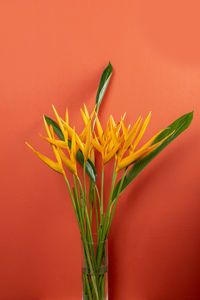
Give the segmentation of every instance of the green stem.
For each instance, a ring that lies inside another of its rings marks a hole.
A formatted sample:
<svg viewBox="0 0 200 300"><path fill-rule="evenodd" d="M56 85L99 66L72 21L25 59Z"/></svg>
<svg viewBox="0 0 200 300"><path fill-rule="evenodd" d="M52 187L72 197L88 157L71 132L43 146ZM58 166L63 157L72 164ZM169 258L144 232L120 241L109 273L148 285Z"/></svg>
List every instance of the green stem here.
<svg viewBox="0 0 200 300"><path fill-rule="evenodd" d="M100 205L101 202L100 195L96 184L95 183L95 188L98 199L99 203L99 207L101 204Z"/></svg>
<svg viewBox="0 0 200 300"><path fill-rule="evenodd" d="M84 213L86 214L87 207L87 203L86 190L86 182L85 178L86 170L86 163L84 160L83 169L83 189L84 199L83 204L84 202L83 206L84 204ZM88 227L87 222L87 216L86 218L86 234L88 237L88 230L87 225Z"/></svg>
<svg viewBox="0 0 200 300"><path fill-rule="evenodd" d="M83 239L84 245L85 245L84 248L86 252L89 266L90 266L91 270L93 270L91 261L90 260L89 250L88 247L85 235L83 223L82 218L79 219L79 218L81 214L78 214L82 212L80 212L80 207L78 206L76 207L75 201L73 195L68 181L66 177L64 177L65 181L67 184L67 185L72 202L75 213L78 223L81 235ZM92 278L94 286L94 288L98 296L97 284L96 286L96 284L93 278ZM75 195L78 195L77 190L77 186L75 183ZM77 201L77 206L79 202L80 201ZM85 257L85 261L87 262L86 257ZM76 180L73 181L76 183ZM77 210L78 207L78 211ZM83 255L85 256L85 254ZM78 212L79 211L79 213Z"/></svg>
<svg viewBox="0 0 200 300"><path fill-rule="evenodd" d="M88 213L87 202L86 185L86 181L85 177L86 173L86 162L84 162L83 171L83 181L84 197L84 210L85 208L86 221L87 231L86 231L88 239L89 240L91 244L90 245L91 251L93 258L95 257L94 254L94 250L92 244L93 246L93 240L91 226L90 219ZM93 259L95 265L95 258L94 260Z"/></svg>
<svg viewBox="0 0 200 300"><path fill-rule="evenodd" d="M93 261L94 269L96 269L96 263L94 250L93 243L93 239L92 234L91 225L88 213L87 206L86 189L84 185L84 198L85 196L84 203L84 208L86 219L87 230L86 233L86 238L89 243L89 246ZM78 176L77 179L79 184L80 192L83 193L83 188L80 180ZM83 184L85 181L86 180L83 180Z"/></svg>
<svg viewBox="0 0 200 300"><path fill-rule="evenodd" d="M92 224L93 207L94 197L94 186L92 181L90 178L89 187L89 210L90 224Z"/></svg>
<svg viewBox="0 0 200 300"><path fill-rule="evenodd" d="M80 181L79 177L77 177L79 185L80 188L83 193L83 189L84 189L84 209L86 218L87 230L88 241L92 244L93 244L93 239L92 234L91 225L88 213L87 204L86 186L85 176L85 164L84 162L84 166L83 170L84 168L83 177L83 188L81 182Z"/></svg>
<svg viewBox="0 0 200 300"><path fill-rule="evenodd" d="M98 289L97 284L97 279L95 275L95 270L93 267L94 261L95 261L93 257L93 264L91 260L91 259L89 246L87 241L86 236L84 225L84 221L83 217L81 217L79 222L79 219L78 221L80 228L80 230L83 242L83 246L85 253L85 262L88 263L89 269L91 272L91 278L96 296L97 298L97 300L100 300L99 297ZM80 194L84 193L83 192L82 186L80 180L78 176L74 179L77 179L79 186L80 190ZM74 202L73 199L73 195L72 195L70 187L68 181L66 181L68 184L68 188L72 197L72 202ZM76 180L74 180L75 186L75 190L76 194L78 194L78 190L76 182ZM77 203L79 203L78 208L80 215L82 216L81 212L80 203L78 200Z"/></svg>
<svg viewBox="0 0 200 300"><path fill-rule="evenodd" d="M70 197L72 201L72 203L75 213L78 223L80 229L80 222L78 214L77 209L73 195L69 184L68 180L66 176L64 176L65 181L67 185L69 191Z"/></svg>
<svg viewBox="0 0 200 300"><path fill-rule="evenodd" d="M86 162L84 162L83 169L83 181L84 195L85 204L87 205L86 198L86 181L85 177L86 171Z"/></svg>
<svg viewBox="0 0 200 300"><path fill-rule="evenodd" d="M94 129L96 121L96 115L94 115L94 118L92 127L92 131L94 131ZM96 104L95 107L96 114L98 114L98 109Z"/></svg>
<svg viewBox="0 0 200 300"><path fill-rule="evenodd" d="M93 300L92 297L91 291L90 290L90 286L87 274L86 274L85 278L86 276L86 283L88 291L89 299L92 300Z"/></svg>
<svg viewBox="0 0 200 300"><path fill-rule="evenodd" d="M101 195L100 210L100 224L103 225L103 201L104 185L104 165L102 165L102 169L101 180Z"/></svg>
<svg viewBox="0 0 200 300"><path fill-rule="evenodd" d="M105 274L101 276L101 280L102 278L100 288L101 290L102 300L105 296Z"/></svg>
<svg viewBox="0 0 200 300"><path fill-rule="evenodd" d="M98 211L97 202L95 190L94 191L94 200L95 206L96 220L97 232L97 236L99 240L99 218Z"/></svg>
<svg viewBox="0 0 200 300"><path fill-rule="evenodd" d="M84 245L83 246L85 250L86 254L89 267L89 269L91 273L91 279L93 284L94 290L98 300L99 300L99 296L97 284L97 279L95 275L95 271L92 264L91 259L89 252L88 244L87 243L85 234L83 234L83 241Z"/></svg>
<svg viewBox="0 0 200 300"><path fill-rule="evenodd" d="M96 213L99 217L99 224L98 229L99 227L98 232L98 240L100 240L101 230L102 229L101 220L100 212L101 200L98 188L96 184L95 185L96 195L97 195L99 206L99 213L98 215L97 201L95 204L96 207L95 208L97 212ZM98 248L98 245L97 246Z"/></svg>
<svg viewBox="0 0 200 300"><path fill-rule="evenodd" d="M115 171L115 166L117 165L114 165L113 172L111 187L111 189L108 203L107 208L106 216L104 224L103 231L101 239L103 242L104 238L104 235L107 224L109 220L110 214L109 215L110 211L110 207L112 203L112 199L113 195L115 182L117 177L117 173Z"/></svg>
<svg viewBox="0 0 200 300"><path fill-rule="evenodd" d="M95 292L96 295L98 300L99 300L99 295L97 285L97 279L95 275L95 271L92 264L91 259L89 252L89 250L85 235L86 234L83 234L83 238L84 248L86 252L88 264L89 265L89 269L91 273L91 278Z"/></svg>
<svg viewBox="0 0 200 300"><path fill-rule="evenodd" d="M120 185L115 199L112 201L114 201L114 205L112 202L113 205L111 205L111 207L112 213L111 213L108 225L106 232L106 238L107 238L111 225L112 221L116 206L117 202L119 198L120 194L123 184L127 171L127 168L126 168L121 179ZM113 207L113 210L112 208Z"/></svg>
<svg viewBox="0 0 200 300"><path fill-rule="evenodd" d="M115 181L116 181L117 173L115 172L116 162L114 165L113 172L111 188L111 190L108 203L106 215L105 220L103 226L101 237L100 241L102 242L105 241L105 237L107 224L109 222L109 218L110 206L112 202L112 198L114 189ZM103 252L104 243L102 243L98 249L97 254L97 267L99 267L101 262L101 259Z"/></svg>
<svg viewBox="0 0 200 300"><path fill-rule="evenodd" d="M81 235L82 233L83 232L85 227L84 224L85 224L84 221L84 216L82 215L80 203L79 197L77 184L76 180L78 180L77 177L76 178L74 174L73 176L74 180L75 194L75 195L77 199L76 204L77 204L77 208L80 220L81 228Z"/></svg>

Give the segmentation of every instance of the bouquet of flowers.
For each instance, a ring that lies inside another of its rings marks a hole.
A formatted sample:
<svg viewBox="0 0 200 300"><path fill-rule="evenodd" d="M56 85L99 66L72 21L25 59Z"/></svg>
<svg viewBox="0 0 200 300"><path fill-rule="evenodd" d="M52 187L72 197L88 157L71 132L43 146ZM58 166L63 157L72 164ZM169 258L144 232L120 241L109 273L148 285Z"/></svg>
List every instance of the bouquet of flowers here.
<svg viewBox="0 0 200 300"><path fill-rule="evenodd" d="M118 200L120 195L149 162L173 140L189 126L193 117L193 112L184 115L164 129L153 135L151 139L138 148L138 146L150 120L151 114L150 112L143 122L140 116L134 124L126 124L125 113L117 123L111 114L104 129L98 117L99 108L113 71L112 65L109 63L101 77L95 105L93 111L89 113L86 106L80 110L84 125L80 133L76 132L75 128L69 123L68 108L63 119L53 106L56 121L44 115L44 123L47 135L41 137L49 143L55 156L55 160L51 159L34 149L31 145L26 142L27 146L47 165L52 169L62 175L66 183L72 203L82 239L83 259L82 273L83 289L83 299L95 300L101 300L108 299L108 290L107 275L108 269L107 246L107 241L108 235ZM109 163L113 170L109 199L105 203L104 196L104 166ZM97 159L101 159L101 169L99 172L101 177L100 184L97 184L97 171L95 166ZM69 176L73 176L73 187L69 182ZM78 167L79 164L82 168Z"/></svg>

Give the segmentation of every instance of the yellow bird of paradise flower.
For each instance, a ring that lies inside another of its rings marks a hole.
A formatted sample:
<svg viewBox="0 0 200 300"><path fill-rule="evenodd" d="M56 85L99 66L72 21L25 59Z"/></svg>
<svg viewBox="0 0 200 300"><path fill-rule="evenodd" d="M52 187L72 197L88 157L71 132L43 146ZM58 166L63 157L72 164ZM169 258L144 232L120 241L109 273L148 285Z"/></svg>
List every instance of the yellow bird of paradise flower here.
<svg viewBox="0 0 200 300"><path fill-rule="evenodd" d="M131 129L130 124L127 128L124 123L124 119L125 115L122 117L120 122L116 124L111 114L109 118L104 132L95 110L89 115L87 108L84 104L84 112L81 108L81 113L85 127L80 135L77 134L74 129L69 124L68 110L66 109L65 121L58 114L54 106L53 109L56 119L64 137L64 141L55 138L52 126L48 127L46 120L44 119L45 128L48 136L46 137L42 136L46 141L50 143L57 161L54 161L34 149L27 141L26 144L39 158L51 168L65 176L65 172L63 166L63 164L75 175L77 176L77 171L76 154L79 149L82 151L85 163L89 157L94 163L94 148L101 153L103 166L109 162L114 156L116 163L116 173L133 163L147 155L160 145L163 141L173 134L173 132L162 140L152 145L153 142L162 131L160 131L156 134L138 150L135 150L138 144L142 138L150 120L151 112L148 115L142 125L142 119L140 116ZM96 126L97 132L92 132L91 124L94 113L95 115ZM62 149L66 150L70 156L68 157ZM71 140L71 147L69 147L69 137Z"/></svg>
<svg viewBox="0 0 200 300"><path fill-rule="evenodd" d="M150 120L151 115L151 111L144 121L142 125L141 126L142 120L140 116L132 128L129 133L130 125L127 129L125 126L123 120L121 122L121 126L123 131L124 139L124 143L122 147L121 147L116 155L117 164L116 171L117 172L124 168L128 167L129 165L142 158L150 153L155 149L165 140L171 135L175 132L171 133L160 141L152 145L153 142L156 138L162 131L160 131L157 133L147 142L139 149L136 152L135 149L138 144L143 136L146 129ZM127 152L128 150L128 156L127 154L126 156Z"/></svg>
<svg viewBox="0 0 200 300"><path fill-rule="evenodd" d="M88 158L92 159L92 154L93 156L92 149L93 147L91 143L92 136L91 123L94 113L94 109L91 115L89 115L88 111L85 105L84 106L84 112L81 108L81 113L85 126L81 134L79 136L76 132L75 134L75 138L77 147L81 150L83 154L84 160L86 162ZM68 132L68 135L71 139L72 137L73 131L68 122L63 120L60 118L61 125L63 129L63 135L65 131Z"/></svg>
<svg viewBox="0 0 200 300"><path fill-rule="evenodd" d="M27 142L25 142L25 144L47 165L52 169L57 172L61 174L65 175L65 172L62 163L57 147L52 143L51 144L53 151L55 155L57 161L56 162L52 160L46 156L42 154L36 150ZM54 140L54 136L53 131L50 126L51 132L50 131L46 122L45 118L43 116L45 126L47 133L48 137L53 141Z"/></svg>
<svg viewBox="0 0 200 300"><path fill-rule="evenodd" d="M107 130L103 131L101 124L97 115L96 116L96 123L97 133L98 134L94 133L94 137L92 141L92 143L96 149L96 150L100 152L102 156L103 165L104 165L110 161L115 155L119 149L123 141L123 137L119 136L120 124L118 125L117 126L112 116L111 115L107 123L106 129Z"/></svg>
<svg viewBox="0 0 200 300"><path fill-rule="evenodd" d="M68 142L68 137L69 135L67 130L64 130L64 127L63 127L60 119L53 105L53 109L60 128L62 132L65 139L65 141L63 141L55 139L55 138L52 126L50 126L50 131L49 129L46 121L44 117L44 122L48 137L46 137L42 136L42 138L49 142L53 150L57 160L57 162L55 162L34 149L30 144L26 142L26 145L45 163L51 168L56 171L66 176L64 171L63 164L75 175L77 176L76 155L78 148L76 144L75 129L72 129L72 131L70 135L71 139L71 148L69 147ZM66 149L69 155L69 159L67 156L62 150L61 148ZM68 113L66 113L66 121L68 117Z"/></svg>

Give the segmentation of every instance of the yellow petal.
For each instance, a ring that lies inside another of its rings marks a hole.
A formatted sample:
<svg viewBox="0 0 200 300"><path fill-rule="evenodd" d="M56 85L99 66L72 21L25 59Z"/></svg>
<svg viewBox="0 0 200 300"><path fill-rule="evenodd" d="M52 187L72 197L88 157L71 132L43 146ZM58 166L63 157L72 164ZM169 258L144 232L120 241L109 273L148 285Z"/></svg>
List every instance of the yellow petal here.
<svg viewBox="0 0 200 300"><path fill-rule="evenodd" d="M98 117L96 113L96 124L99 137L100 140L102 140L103 134L103 129L102 128Z"/></svg>
<svg viewBox="0 0 200 300"><path fill-rule="evenodd" d="M145 153L142 154L140 158L143 158L149 154L158 147L161 143L162 142L159 142L155 144L150 147L143 152Z"/></svg>
<svg viewBox="0 0 200 300"><path fill-rule="evenodd" d="M128 166L136 160L138 159L144 154L146 150L139 150L131 154L123 159L119 160L118 163L116 170L117 172L122 169Z"/></svg>
<svg viewBox="0 0 200 300"><path fill-rule="evenodd" d="M75 129L73 129L73 133L72 137L71 148L70 158L72 161L73 162L77 161L76 160L76 140L75 133Z"/></svg>
<svg viewBox="0 0 200 300"><path fill-rule="evenodd" d="M86 105L84 103L85 116L86 114L87 119L91 118L89 116L89 115Z"/></svg>
<svg viewBox="0 0 200 300"><path fill-rule="evenodd" d="M54 146L52 146L54 153L59 165L62 167L62 161L59 154L58 149Z"/></svg>
<svg viewBox="0 0 200 300"><path fill-rule="evenodd" d="M91 120L89 120L87 127L86 133L87 131L86 137L86 141L83 153L85 161L88 159L88 155L90 150L91 144Z"/></svg>
<svg viewBox="0 0 200 300"><path fill-rule="evenodd" d="M95 139L92 139L92 143L94 147L95 147L98 152L102 153L103 149L103 148L100 144L96 136L95 135Z"/></svg>
<svg viewBox="0 0 200 300"><path fill-rule="evenodd" d="M128 130L125 126L123 120L121 120L121 125L123 134L125 138L126 140L128 136Z"/></svg>
<svg viewBox="0 0 200 300"><path fill-rule="evenodd" d="M118 138L120 131L121 127L121 123L119 123L116 127L116 135Z"/></svg>
<svg viewBox="0 0 200 300"><path fill-rule="evenodd" d="M95 148L91 147L89 155L89 157L93 164L95 164L95 156L94 149Z"/></svg>
<svg viewBox="0 0 200 300"><path fill-rule="evenodd" d="M175 130L173 131L168 135L160 141L154 144L150 147L148 149L148 154L151 152L161 144L169 137L175 132ZM161 131L157 134L158 137L158 134L159 134L164 130ZM155 138L154 139L155 141Z"/></svg>
<svg viewBox="0 0 200 300"><path fill-rule="evenodd" d="M113 148L107 155L105 154L103 161L104 164L108 163L115 155L118 150L119 146L118 148L117 146Z"/></svg>
<svg viewBox="0 0 200 300"><path fill-rule="evenodd" d="M60 166L62 167L62 162L56 146L57 145L55 145L52 143L51 145L56 158ZM52 125L50 125L50 130L52 137L53 142L55 140L55 137Z"/></svg>
<svg viewBox="0 0 200 300"><path fill-rule="evenodd" d="M110 152L110 150L111 152L113 148L117 145L118 145L118 142L114 143L114 142L112 139L108 144L106 148L106 151Z"/></svg>
<svg viewBox="0 0 200 300"><path fill-rule="evenodd" d="M122 115L121 120L124 120L126 115L126 111L123 116Z"/></svg>
<svg viewBox="0 0 200 300"><path fill-rule="evenodd" d="M112 138L114 143L117 144L118 142L118 140L115 134L112 121L110 121L110 126Z"/></svg>
<svg viewBox="0 0 200 300"><path fill-rule="evenodd" d="M64 131L63 125L59 116L53 104L52 106L53 110L56 117L58 123L61 130Z"/></svg>
<svg viewBox="0 0 200 300"><path fill-rule="evenodd" d="M110 123L108 119L106 126L106 130L104 131L103 136L104 137L108 136L110 134L110 130L109 125Z"/></svg>
<svg viewBox="0 0 200 300"><path fill-rule="evenodd" d="M141 150L147 149L152 143L156 138L156 137L164 130L160 131L156 134L146 143L145 142L145 146L144 144L140 149ZM134 150L134 148L131 144L132 148L131 146L131 151L129 152L133 152Z"/></svg>
<svg viewBox="0 0 200 300"><path fill-rule="evenodd" d="M50 138L45 137L41 135L40 135L42 138L51 144L64 149L67 149L69 153L69 147L67 142L63 141Z"/></svg>
<svg viewBox="0 0 200 300"><path fill-rule="evenodd" d="M125 141L123 146L119 151L118 156L122 158L122 157L127 150L131 144L137 133L141 123L141 118L140 116L129 133L126 137L124 135L124 139Z"/></svg>
<svg viewBox="0 0 200 300"><path fill-rule="evenodd" d="M77 134L75 134L76 142L80 150L83 151L84 149L84 144L83 143Z"/></svg>
<svg viewBox="0 0 200 300"><path fill-rule="evenodd" d="M137 151L131 154L127 157L119 161L117 168L117 172L122 169L139 159L143 158L144 157L150 153L155 149L170 136L174 133L174 131L160 141L153 145L148 148L145 148L143 147ZM155 141L155 135L153 140L153 138L151 139L152 141L152 143L154 139ZM160 132L156 135L160 134Z"/></svg>
<svg viewBox="0 0 200 300"><path fill-rule="evenodd" d="M52 169L62 174L63 174L63 168L58 164L60 163L55 162L42 154L35 150L30 144L26 142L25 144L39 157L42 161Z"/></svg>
<svg viewBox="0 0 200 300"><path fill-rule="evenodd" d="M125 150L127 150L130 145L135 137L137 133L140 126L142 120L140 116L129 133L124 146Z"/></svg>
<svg viewBox="0 0 200 300"><path fill-rule="evenodd" d="M85 114L81 108L80 111L84 122L85 126L87 126L88 120Z"/></svg>
<svg viewBox="0 0 200 300"><path fill-rule="evenodd" d="M68 125L69 122L68 109L66 108L65 120Z"/></svg>
<svg viewBox="0 0 200 300"><path fill-rule="evenodd" d="M65 130L64 129L61 119L58 114L53 104L52 107L55 114L58 124L64 136L66 142L68 139L68 132Z"/></svg>
<svg viewBox="0 0 200 300"><path fill-rule="evenodd" d="M91 121L93 117L95 112L95 106L90 116Z"/></svg>
<svg viewBox="0 0 200 300"><path fill-rule="evenodd" d="M64 153L59 147L58 150L58 151L61 158L63 162L66 166L73 174L77 175L76 161L74 162L71 161Z"/></svg>
<svg viewBox="0 0 200 300"><path fill-rule="evenodd" d="M50 132L53 140L54 139L55 139L54 131L52 125L50 125Z"/></svg>
<svg viewBox="0 0 200 300"><path fill-rule="evenodd" d="M79 136L80 140L83 141L84 141L84 140L86 136L86 127L85 127Z"/></svg>
<svg viewBox="0 0 200 300"><path fill-rule="evenodd" d="M71 139L73 134L73 129L62 119L61 118L62 125L63 123L64 131L67 131L68 134Z"/></svg>
<svg viewBox="0 0 200 300"><path fill-rule="evenodd" d="M144 122L143 125L142 125L140 130L137 136L133 145L134 148L134 150L141 139L147 127L151 116L151 112L150 112Z"/></svg>
<svg viewBox="0 0 200 300"><path fill-rule="evenodd" d="M49 128L44 115L43 116L44 123L48 137L51 138L51 134L50 133Z"/></svg>
<svg viewBox="0 0 200 300"><path fill-rule="evenodd" d="M111 122L113 127L116 127L116 124L112 115L110 115L110 122Z"/></svg>

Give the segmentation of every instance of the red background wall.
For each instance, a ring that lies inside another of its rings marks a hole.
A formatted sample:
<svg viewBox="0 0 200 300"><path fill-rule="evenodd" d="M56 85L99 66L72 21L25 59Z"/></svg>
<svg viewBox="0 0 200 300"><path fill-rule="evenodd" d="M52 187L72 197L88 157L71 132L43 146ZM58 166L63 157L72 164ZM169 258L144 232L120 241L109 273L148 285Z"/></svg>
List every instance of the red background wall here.
<svg viewBox="0 0 200 300"><path fill-rule="evenodd" d="M37 134L44 132L42 118L43 113L52 116L51 106L52 102L61 114L67 105L70 110L70 119L78 128L80 123L79 107L84 103L92 110L101 73L110 59L114 67L114 73L100 115L104 122L111 112L117 120L125 110L129 121L134 121L141 113L144 117L151 109L153 113L146 137L165 127L182 114L195 110L194 120L190 128L158 156L143 172L127 190L119 202L109 239L109 255L110 271L109 275L110 299L159 300L200 300L200 287L199 283L200 271L200 226L199 145L200 53L199 32L200 28L199 7L198 1L158 0L92 1L9 0L0 2L0 45L1 158L0 245L0 300L48 300L81 299L81 288L80 257L81 251L79 234L71 203L66 193L66 187L61 177L42 164L24 144L25 139L46 154L48 150Z"/></svg>

